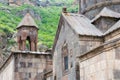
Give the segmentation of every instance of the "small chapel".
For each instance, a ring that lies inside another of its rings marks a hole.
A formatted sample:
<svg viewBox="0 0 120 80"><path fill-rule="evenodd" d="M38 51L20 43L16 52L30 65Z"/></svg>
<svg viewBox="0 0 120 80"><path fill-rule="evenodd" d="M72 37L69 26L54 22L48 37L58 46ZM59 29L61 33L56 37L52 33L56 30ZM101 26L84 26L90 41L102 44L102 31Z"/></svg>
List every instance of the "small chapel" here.
<svg viewBox="0 0 120 80"><path fill-rule="evenodd" d="M30 13L26 13L26 14L22 20L19 24L16 29L17 29L17 37L18 49L15 51L11 52L10 56L8 58L5 62L0 69L0 80L52 80L52 55L50 50L48 50L44 52L38 52L37 49L38 35L38 31L39 29L35 22Z"/></svg>

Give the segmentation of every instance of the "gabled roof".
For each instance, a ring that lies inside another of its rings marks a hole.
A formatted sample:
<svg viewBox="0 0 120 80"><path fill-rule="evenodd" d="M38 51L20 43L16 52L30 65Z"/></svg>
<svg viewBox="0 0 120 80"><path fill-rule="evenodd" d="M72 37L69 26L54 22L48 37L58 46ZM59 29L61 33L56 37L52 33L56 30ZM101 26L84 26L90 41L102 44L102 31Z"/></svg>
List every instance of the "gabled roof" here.
<svg viewBox="0 0 120 80"><path fill-rule="evenodd" d="M104 7L100 13L93 19L91 21L92 23L101 17L105 17L118 18L119 20L120 16L120 13L113 11L105 7Z"/></svg>
<svg viewBox="0 0 120 80"><path fill-rule="evenodd" d="M119 27L120 29L120 20L115 24L109 29L107 29L109 30L105 32L104 35L108 34L118 29Z"/></svg>
<svg viewBox="0 0 120 80"><path fill-rule="evenodd" d="M55 38L53 47L53 51L54 51L57 41L59 37L59 34L61 30L62 25L64 21L68 24L71 29L73 29L73 32L74 30L76 34L80 35L95 36L99 37L100 35L100 37L104 34L99 30L92 24L91 23L89 19L84 16L79 14L67 13L62 13L60 19L58 27Z"/></svg>
<svg viewBox="0 0 120 80"><path fill-rule="evenodd" d="M73 28L74 30L77 34L82 35L95 36L99 36L103 35L101 31L98 29L92 24L91 23L89 19L84 16L79 14L67 13L67 15L63 13L62 15L70 26L71 26L72 30Z"/></svg>
<svg viewBox="0 0 120 80"><path fill-rule="evenodd" d="M34 27L38 29L38 27L31 15L28 13L27 13L22 20L17 27L17 29L23 26L29 27L30 26Z"/></svg>

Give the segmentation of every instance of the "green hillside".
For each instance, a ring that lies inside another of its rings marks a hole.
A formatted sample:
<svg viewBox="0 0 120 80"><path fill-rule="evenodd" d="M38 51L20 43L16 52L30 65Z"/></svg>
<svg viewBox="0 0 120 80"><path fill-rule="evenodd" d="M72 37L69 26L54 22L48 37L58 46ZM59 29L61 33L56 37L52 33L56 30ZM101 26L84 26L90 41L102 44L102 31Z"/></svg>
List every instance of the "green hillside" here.
<svg viewBox="0 0 120 80"><path fill-rule="evenodd" d="M23 17L23 13L21 13L27 9L30 9L35 14L39 15L41 19L42 20L38 20L36 17L35 20L36 22L39 27L39 35L38 33L39 40L39 44L42 44L48 46L49 48L52 47L53 42L55 35L59 20L60 15L62 10L62 6L56 6L40 7L35 7L28 5L23 5L19 7L13 7L6 5L0 4L0 35L5 36L7 36L8 45L7 46L13 45L15 42L13 38L14 37L10 37L15 33L16 33L16 27L19 23ZM78 10L78 6L76 5L71 5L71 4L72 0L70 0L71 2L68 2L67 7L70 7L68 8L69 12L77 12ZM50 0L53 1L55 0ZM2 44L1 42L0 44Z"/></svg>

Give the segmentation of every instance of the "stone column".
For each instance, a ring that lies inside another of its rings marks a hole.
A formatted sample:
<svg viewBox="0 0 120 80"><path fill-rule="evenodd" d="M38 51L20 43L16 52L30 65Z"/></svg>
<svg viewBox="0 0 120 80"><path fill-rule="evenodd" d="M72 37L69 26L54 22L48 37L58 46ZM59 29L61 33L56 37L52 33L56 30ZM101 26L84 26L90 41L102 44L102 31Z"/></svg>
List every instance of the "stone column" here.
<svg viewBox="0 0 120 80"><path fill-rule="evenodd" d="M31 45L30 48L31 46L31 51L35 51L35 45L34 41L31 41Z"/></svg>
<svg viewBox="0 0 120 80"><path fill-rule="evenodd" d="M35 42L35 51L37 51L37 42Z"/></svg>
<svg viewBox="0 0 120 80"><path fill-rule="evenodd" d="M21 42L18 42L18 50L21 50Z"/></svg>
<svg viewBox="0 0 120 80"><path fill-rule="evenodd" d="M22 50L25 50L26 46L26 40L23 40L22 43Z"/></svg>

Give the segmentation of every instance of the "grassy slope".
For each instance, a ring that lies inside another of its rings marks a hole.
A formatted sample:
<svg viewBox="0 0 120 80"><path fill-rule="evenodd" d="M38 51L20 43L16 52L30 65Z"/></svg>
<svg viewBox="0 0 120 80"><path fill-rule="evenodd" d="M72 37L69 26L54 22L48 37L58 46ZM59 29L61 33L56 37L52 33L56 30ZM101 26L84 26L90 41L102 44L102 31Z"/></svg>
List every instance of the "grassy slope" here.
<svg viewBox="0 0 120 80"><path fill-rule="evenodd" d="M51 6L43 8L41 7L35 7L27 5L25 5L18 7L12 7L1 4L0 5L0 35L8 34L16 32L15 31L15 29L17 25L18 25L22 18L23 17L22 14L18 15L17 14L23 10L29 7L29 8L33 10L34 12L35 13L41 16L41 21L39 21L35 20L39 27L40 28L38 36L39 38L39 44L41 44L41 43L48 46L50 48L52 46L54 37L55 35L59 20L59 19L61 12L62 8L60 5L59 7L55 6ZM77 6L70 6L69 9L69 11L73 11L71 12L77 11ZM9 40L10 44L15 41L11 40L10 41Z"/></svg>

